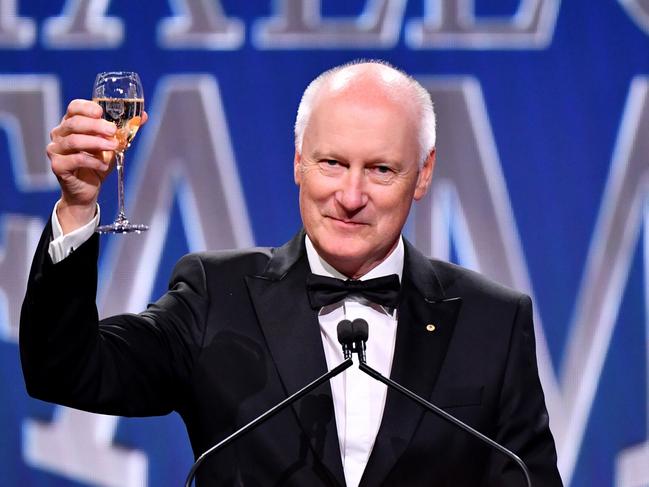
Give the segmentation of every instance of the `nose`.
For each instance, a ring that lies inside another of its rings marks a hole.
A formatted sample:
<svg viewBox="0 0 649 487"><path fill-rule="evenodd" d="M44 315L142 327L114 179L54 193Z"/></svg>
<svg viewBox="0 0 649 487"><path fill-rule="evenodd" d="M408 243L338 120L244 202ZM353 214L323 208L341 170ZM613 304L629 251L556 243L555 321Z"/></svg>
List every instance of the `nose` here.
<svg viewBox="0 0 649 487"><path fill-rule="evenodd" d="M335 195L337 203L346 211L350 213L356 212L363 208L368 203L368 196L366 191L363 171L348 170L341 182L341 186Z"/></svg>

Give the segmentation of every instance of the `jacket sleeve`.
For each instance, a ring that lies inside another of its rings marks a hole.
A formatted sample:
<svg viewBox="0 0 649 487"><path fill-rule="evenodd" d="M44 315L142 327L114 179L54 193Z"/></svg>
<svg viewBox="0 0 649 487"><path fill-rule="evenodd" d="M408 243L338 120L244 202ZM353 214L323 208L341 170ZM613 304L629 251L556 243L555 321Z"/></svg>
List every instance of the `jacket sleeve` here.
<svg viewBox="0 0 649 487"><path fill-rule="evenodd" d="M510 339L508 358L502 385L497 419L495 440L519 456L529 468L532 485L547 487L562 487L562 482L557 469L557 456L554 441L549 428L549 420L543 392L539 378L536 357L532 307L531 299L527 296L522 296L519 301ZM499 452L493 451L490 466L488 486L511 487L524 485L523 473L517 465Z"/></svg>
<svg viewBox="0 0 649 487"><path fill-rule="evenodd" d="M19 341L22 367L28 394L39 399L93 412L126 416L160 415L178 409L192 372L192 366L201 347L207 306L205 275L200 258L187 256L177 263L167 294L141 314L126 314L99 320L96 306L98 235L94 236L61 262L53 264L47 252L52 230L48 224L37 247L21 312Z"/></svg>

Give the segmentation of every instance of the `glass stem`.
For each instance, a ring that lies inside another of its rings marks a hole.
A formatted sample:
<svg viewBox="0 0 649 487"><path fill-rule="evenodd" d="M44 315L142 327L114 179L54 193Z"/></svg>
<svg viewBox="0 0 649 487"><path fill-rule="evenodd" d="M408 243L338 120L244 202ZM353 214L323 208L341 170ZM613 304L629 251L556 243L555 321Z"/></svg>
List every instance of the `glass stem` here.
<svg viewBox="0 0 649 487"><path fill-rule="evenodd" d="M117 218L117 222L127 222L127 219L125 215L124 192L124 153L121 151L117 151L115 152L118 182L118 198L119 210Z"/></svg>

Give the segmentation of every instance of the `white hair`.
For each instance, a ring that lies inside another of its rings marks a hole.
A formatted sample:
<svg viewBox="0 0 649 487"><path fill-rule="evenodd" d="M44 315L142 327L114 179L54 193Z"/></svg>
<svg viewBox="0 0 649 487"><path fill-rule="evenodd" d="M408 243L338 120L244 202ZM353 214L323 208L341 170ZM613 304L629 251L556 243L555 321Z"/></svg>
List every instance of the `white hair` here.
<svg viewBox="0 0 649 487"><path fill-rule="evenodd" d="M405 88L410 91L410 95L415 102L418 109L420 118L419 123L420 165L424 162L435 146L436 138L436 119L432 102L429 92L414 78L383 60L355 60L330 69L322 73L309 84L303 94L298 109L294 128L295 140L295 150L301 154L305 129L308 124L313 108L314 102L321 88L331 81L334 76L351 67L363 64L372 64L382 66L393 70Z"/></svg>

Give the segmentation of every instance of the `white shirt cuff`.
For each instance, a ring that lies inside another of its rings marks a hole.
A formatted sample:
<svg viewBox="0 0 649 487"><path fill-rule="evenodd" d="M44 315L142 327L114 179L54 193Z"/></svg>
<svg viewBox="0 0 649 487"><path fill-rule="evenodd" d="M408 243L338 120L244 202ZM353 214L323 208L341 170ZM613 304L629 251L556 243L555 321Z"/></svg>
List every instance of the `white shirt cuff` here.
<svg viewBox="0 0 649 487"><path fill-rule="evenodd" d="M85 225L65 235L64 235L57 216L57 208L59 203L58 201L53 210L51 219L52 233L52 240L49 245L48 252L53 263L58 263L67 257L77 248L89 239L95 231L98 225L100 218L100 209L98 204L96 213L93 219Z"/></svg>

